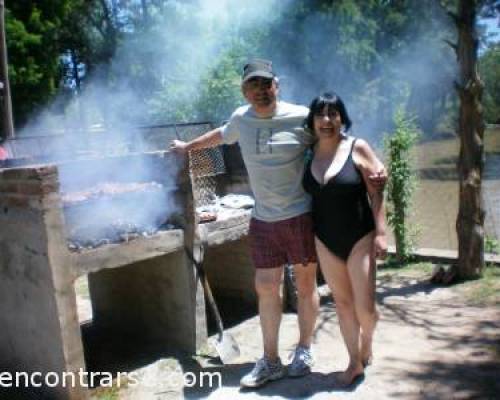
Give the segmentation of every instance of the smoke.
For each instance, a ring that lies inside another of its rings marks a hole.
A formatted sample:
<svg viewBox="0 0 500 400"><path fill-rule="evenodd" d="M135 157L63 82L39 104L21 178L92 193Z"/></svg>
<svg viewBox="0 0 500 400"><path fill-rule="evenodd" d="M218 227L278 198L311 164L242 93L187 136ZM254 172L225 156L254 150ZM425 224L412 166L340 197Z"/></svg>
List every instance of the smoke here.
<svg viewBox="0 0 500 400"><path fill-rule="evenodd" d="M77 132L101 129L108 135L112 132L117 138L133 136L136 147L140 148L141 136L133 129L140 125L192 120L198 116L197 104L204 77L220 62L221 57L241 42L258 43L258 49L246 48L249 57L255 55L272 59L281 81L281 98L306 105L318 94L326 90L334 90L345 100L354 122L355 132L375 139L387 129L393 110L402 103L419 114L433 116L434 110L429 105L436 103L436 96L446 97L451 91L455 61L451 49L441 50L445 46L443 39L453 31L450 21L439 7L431 6L429 21L416 24L408 21L408 31L399 34L412 38L407 47L384 53L384 60L362 48L376 45L367 39L377 28L364 20L362 14L353 13L353 20L346 25L340 11L330 14L322 12L308 12L299 22L290 17L290 11L297 2L290 0L270 0L258 2L251 0L166 1L162 9L151 8L148 25L139 25L124 34L110 65L98 67L85 76L82 93L65 105L65 116L55 116L50 112L43 112L33 119L19 135L35 135L41 132ZM414 100L407 97L409 85L416 88ZM337 26L343 23L351 30L342 33ZM377 48L384 47L385 43L376 43ZM254 40L260 33L264 38Z"/></svg>
<svg viewBox="0 0 500 400"><path fill-rule="evenodd" d="M153 121L166 123L178 122L195 113L192 108L200 91L200 84L206 73L218 63L221 55L228 51L234 38L246 31L255 32L277 20L289 1L278 0L259 2L252 0L231 1L227 0L202 0L198 1L165 1L163 12L157 9L149 14L149 23L124 29L123 37L110 63L89 69L82 68L81 90L75 91L75 82L69 82L59 96L47 108L36 113L17 134L20 139L11 144L16 156L58 163L60 187L64 196L81 193L85 201L67 204L64 209L68 237L94 245L97 239L114 236L121 231L127 234L135 227L152 231L167 220L169 215L178 209L172 195L178 168L172 158L166 158L164 163L148 162L149 158L130 155L145 148L163 150L174 136L171 130L165 129L163 139L153 144L138 126L147 125ZM151 190L114 195L98 188L111 183L110 188L149 182L162 183ZM122 14L117 17L117 22L123 23L128 16Z"/></svg>
<svg viewBox="0 0 500 400"><path fill-rule="evenodd" d="M142 150L148 140L135 128L155 122L168 123L191 119L199 114L196 106L206 74L218 65L222 57L238 44L246 53L241 58L258 56L271 59L280 78L281 99L307 105L317 95L326 90L334 90L343 98L353 121L353 133L376 143L389 127L393 111L401 103L423 115L433 115L437 97L445 100L453 81L455 60L450 49L448 59L439 44L451 30L449 22L437 15L417 31L403 33L414 38L406 48L386 52L382 61L368 51L350 51L366 44L359 41L364 29L368 33L377 28L364 21L361 14L352 23L353 31L339 34L339 14L309 13L299 22L289 19L294 0L239 0L165 1L163 10L155 9L150 13L148 23L125 32L110 64L96 67L85 75L80 93L68 102L68 95L56 100L52 106L32 119L18 136L32 136L47 132L59 134L58 145L36 149L54 160L79 157L119 155ZM77 170L74 175L64 173L63 190L84 186ZM167 146L171 134L167 131L162 145ZM409 85L418 88L410 98L408 89ZM94 171L97 176L106 172L100 167ZM241 42L250 43L249 47L241 46ZM59 115L54 115L54 109L59 109ZM251 48L254 43L260 44L257 48ZM142 209L141 204L131 208ZM125 168L124 173L134 172ZM409 31L415 27L409 23Z"/></svg>
<svg viewBox="0 0 500 400"><path fill-rule="evenodd" d="M270 46L276 68L281 76L281 97L296 103L308 105L314 97L326 91L335 91L344 101L353 123L352 134L365 138L375 145L381 145L382 134L391 130L394 111L401 105L417 116L421 126L428 134L440 128L438 117L444 115L442 107L449 107L450 97L455 95L453 84L457 70L455 54L445 40L456 41L453 23L439 6L435 5L427 10L428 20L418 20L418 24L409 20L399 35L407 38L405 46L395 46L386 35L386 40L376 39L384 35L372 35L379 28L365 21L362 16L354 14L351 21L339 28L342 18L340 14L310 13L294 25L296 33L292 37L285 21L272 30L275 36ZM296 40L287 50L273 51L276 42L291 41L291 37ZM370 48L379 49L375 55ZM372 41L373 36L377 42Z"/></svg>
<svg viewBox="0 0 500 400"><path fill-rule="evenodd" d="M51 133L75 133L92 130L121 131L126 136L139 125L150 124L152 120L165 123L178 121L187 115L175 111L193 103L200 90L200 81L206 73L218 63L221 55L228 50L235 37L246 31L259 31L279 19L290 0L256 2L249 0L234 1L228 0L201 0L197 1L166 1L162 9L151 8L148 23L143 25L136 23L133 28L124 29L120 43L110 63L93 68L82 76L82 90L77 94L66 91L46 109L38 112L31 119L17 134L21 137ZM124 19L127 15L119 15L118 19Z"/></svg>
<svg viewBox="0 0 500 400"><path fill-rule="evenodd" d="M113 157L101 158L91 161L85 160L61 163L58 167L64 210L66 233L72 248L90 247L92 248L105 243L127 241L132 237L152 235L160 228L169 227L171 213L179 210L179 206L174 200L173 192L176 188L176 177L179 170L174 158L157 155L132 155L125 157Z"/></svg>

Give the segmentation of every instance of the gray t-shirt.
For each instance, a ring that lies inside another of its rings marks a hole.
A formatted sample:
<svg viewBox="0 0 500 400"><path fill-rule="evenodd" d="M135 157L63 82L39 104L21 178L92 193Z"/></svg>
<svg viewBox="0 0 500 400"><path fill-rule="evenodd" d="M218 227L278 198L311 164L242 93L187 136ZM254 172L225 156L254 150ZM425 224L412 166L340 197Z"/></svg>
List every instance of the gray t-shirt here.
<svg viewBox="0 0 500 400"><path fill-rule="evenodd" d="M305 162L305 151L312 142L312 136L304 130L303 125L304 120L308 113L308 108L280 101L274 115L268 118L258 118L250 105L244 106L237 109L232 115L228 123L221 128L224 143L229 144L239 142L243 157L249 176L250 183L255 199L255 205L253 216L258 219L269 222L279 221L297 216L310 211L310 200L309 196L302 187L302 179Z"/></svg>

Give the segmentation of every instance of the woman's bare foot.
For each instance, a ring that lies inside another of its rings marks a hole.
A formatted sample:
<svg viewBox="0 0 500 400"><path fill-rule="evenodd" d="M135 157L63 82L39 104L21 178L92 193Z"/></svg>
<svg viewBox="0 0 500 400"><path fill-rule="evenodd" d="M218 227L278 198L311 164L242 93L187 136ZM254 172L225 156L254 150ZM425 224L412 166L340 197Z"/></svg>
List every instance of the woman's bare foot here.
<svg viewBox="0 0 500 400"><path fill-rule="evenodd" d="M373 363L373 356L370 356L368 357L362 361L363 365L365 368L369 366Z"/></svg>
<svg viewBox="0 0 500 400"><path fill-rule="evenodd" d="M351 365L344 371L339 375L338 380L339 384L343 387L345 387L349 386L354 383L356 379L364 374L364 369L362 364L358 362L358 364Z"/></svg>
<svg viewBox="0 0 500 400"><path fill-rule="evenodd" d="M375 318L374 325L373 329L369 335L361 331L360 338L360 346L361 344L360 350L361 360L364 367L372 364L373 358L372 344L373 340L373 332L377 323L379 319L379 315L378 311L375 311Z"/></svg>
<svg viewBox="0 0 500 400"><path fill-rule="evenodd" d="M360 348L361 359L362 365L365 367L369 365L371 365L373 359L372 344L372 338L368 338L363 335L361 335L361 350Z"/></svg>

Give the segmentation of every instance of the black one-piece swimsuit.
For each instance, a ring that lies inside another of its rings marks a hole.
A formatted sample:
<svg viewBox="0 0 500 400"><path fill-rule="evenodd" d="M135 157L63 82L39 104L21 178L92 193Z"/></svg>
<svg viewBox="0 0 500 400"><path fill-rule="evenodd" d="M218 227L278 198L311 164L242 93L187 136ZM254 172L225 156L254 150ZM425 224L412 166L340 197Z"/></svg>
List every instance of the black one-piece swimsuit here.
<svg viewBox="0 0 500 400"><path fill-rule="evenodd" d="M312 197L312 214L315 234L335 255L346 261L356 243L364 236L373 230L375 226L373 215L368 199L367 188L360 172L354 163L352 155L355 140L353 140L349 155L341 170L324 185L318 183L312 174L311 169L312 160L307 164L303 180L303 187Z"/></svg>

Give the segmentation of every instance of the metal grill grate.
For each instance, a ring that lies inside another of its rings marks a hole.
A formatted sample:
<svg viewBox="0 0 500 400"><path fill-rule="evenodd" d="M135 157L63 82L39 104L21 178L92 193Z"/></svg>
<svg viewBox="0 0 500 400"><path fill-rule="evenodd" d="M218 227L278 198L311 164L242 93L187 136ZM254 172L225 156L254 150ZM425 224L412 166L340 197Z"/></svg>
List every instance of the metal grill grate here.
<svg viewBox="0 0 500 400"><path fill-rule="evenodd" d="M193 182L194 198L196 207L208 205L214 202L216 193L217 182L215 176L226 172L221 146L218 147L192 151L189 152L189 167ZM179 126L175 128L176 130L176 135L180 140L189 141L197 137L201 134L200 129L192 129L188 126Z"/></svg>

